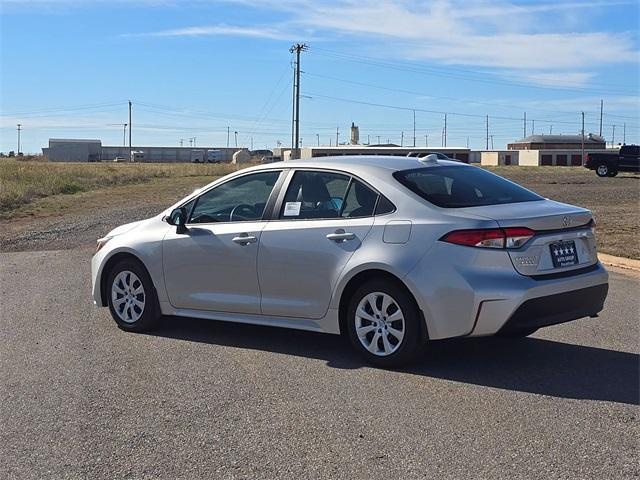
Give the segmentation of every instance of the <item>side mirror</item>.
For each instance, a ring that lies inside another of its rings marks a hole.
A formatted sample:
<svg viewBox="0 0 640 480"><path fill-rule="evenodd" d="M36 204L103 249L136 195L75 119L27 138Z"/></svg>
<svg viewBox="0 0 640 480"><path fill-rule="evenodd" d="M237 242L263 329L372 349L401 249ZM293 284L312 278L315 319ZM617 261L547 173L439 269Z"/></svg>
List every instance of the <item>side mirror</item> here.
<svg viewBox="0 0 640 480"><path fill-rule="evenodd" d="M185 233L188 230L186 226L187 216L187 212L184 207L180 207L173 210L170 215L166 219L168 224L176 226L176 233L181 234Z"/></svg>

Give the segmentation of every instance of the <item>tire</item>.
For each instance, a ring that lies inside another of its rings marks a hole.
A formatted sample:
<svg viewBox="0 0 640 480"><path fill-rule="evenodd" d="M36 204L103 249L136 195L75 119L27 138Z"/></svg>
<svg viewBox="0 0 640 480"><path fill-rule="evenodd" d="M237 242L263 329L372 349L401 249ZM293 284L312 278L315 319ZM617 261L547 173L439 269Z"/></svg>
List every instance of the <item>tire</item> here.
<svg viewBox="0 0 640 480"><path fill-rule="evenodd" d="M350 300L347 312L347 322L349 338L354 348L368 363L385 368L397 367L416 360L421 352L422 340L421 318L415 300L403 286L384 280L371 280L359 287ZM387 311L383 310L385 301ZM371 304L375 302L375 309Z"/></svg>
<svg viewBox="0 0 640 480"><path fill-rule="evenodd" d="M596 170L595 169L596 173L599 177L605 177L609 176L610 172L610 170L609 166L605 163L600 163L602 164L597 165Z"/></svg>
<svg viewBox="0 0 640 480"><path fill-rule="evenodd" d="M536 332L540 328L529 328L520 330L504 332L499 332L495 335L502 338L523 338L528 336Z"/></svg>
<svg viewBox="0 0 640 480"><path fill-rule="evenodd" d="M149 331L157 325L160 317L160 311L156 293L150 277L145 268L138 262L131 260L121 260L110 271L107 278L107 292L109 310L114 320L121 329L133 332Z"/></svg>
<svg viewBox="0 0 640 480"><path fill-rule="evenodd" d="M610 177L615 177L618 173L618 171L616 170L610 170L607 176Z"/></svg>

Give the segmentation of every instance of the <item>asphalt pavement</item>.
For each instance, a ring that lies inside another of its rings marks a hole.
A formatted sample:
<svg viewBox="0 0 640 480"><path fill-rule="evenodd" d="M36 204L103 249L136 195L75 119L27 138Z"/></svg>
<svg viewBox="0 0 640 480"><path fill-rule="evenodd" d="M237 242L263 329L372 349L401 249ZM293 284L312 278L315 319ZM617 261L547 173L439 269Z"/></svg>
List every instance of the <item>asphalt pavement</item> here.
<svg viewBox="0 0 640 480"><path fill-rule="evenodd" d="M543 329L528 339L473 339L440 341L429 344L419 364L399 371L387 371L364 365L342 338L328 335L191 319L167 318L154 334L129 334L118 329L106 309L93 306L90 295L89 249L0 253L0 479L99 479L354 478L611 479L639 477L639 388L640 280L612 273L609 298L601 316Z"/></svg>

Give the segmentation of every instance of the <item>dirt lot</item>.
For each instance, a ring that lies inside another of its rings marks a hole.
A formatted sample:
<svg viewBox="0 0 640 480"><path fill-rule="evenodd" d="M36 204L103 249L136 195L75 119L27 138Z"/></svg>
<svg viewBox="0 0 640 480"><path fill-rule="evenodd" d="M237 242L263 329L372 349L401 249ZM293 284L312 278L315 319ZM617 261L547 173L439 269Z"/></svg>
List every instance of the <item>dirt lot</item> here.
<svg viewBox="0 0 640 480"><path fill-rule="evenodd" d="M73 194L61 194L35 199L0 217L0 250L5 251L52 249L63 249L89 245L117 225L153 215L191 191L215 179L215 171L208 175L145 178L144 182L106 187ZM581 206L591 209L596 217L600 251L614 255L640 259L640 243L636 238L640 227L640 176L624 173L614 178L599 178L592 172L581 168L541 167L498 167L491 170L527 187L548 198Z"/></svg>
<svg viewBox="0 0 640 480"><path fill-rule="evenodd" d="M589 208L594 214L597 225L597 234L600 252L636 259L640 259L640 241L638 241L638 232L640 228L640 175L621 174L613 178L601 178L596 176L594 172L582 168L558 167L499 167L489 169L550 199Z"/></svg>

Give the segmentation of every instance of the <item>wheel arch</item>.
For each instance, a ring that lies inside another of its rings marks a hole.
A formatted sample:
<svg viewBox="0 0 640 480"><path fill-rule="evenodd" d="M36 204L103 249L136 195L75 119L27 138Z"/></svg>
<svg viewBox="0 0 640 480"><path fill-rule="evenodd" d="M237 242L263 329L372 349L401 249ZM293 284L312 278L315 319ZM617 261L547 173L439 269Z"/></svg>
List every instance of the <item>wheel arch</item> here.
<svg viewBox="0 0 640 480"><path fill-rule="evenodd" d="M143 261L135 254L129 251L119 251L106 259L102 268L100 276L100 284L101 302L103 307L109 306L108 305L107 279L112 268L119 262L123 260L129 260L136 263L145 270L150 279L156 294L157 299L157 290L152 276Z"/></svg>
<svg viewBox="0 0 640 480"><path fill-rule="evenodd" d="M428 332L424 314L419 306L414 294L408 286L397 276L389 271L378 268L371 268L357 272L346 283L340 294L338 306L338 318L340 334L347 335L347 313L349 302L353 295L360 286L369 281L375 279L385 279L401 287L409 294L415 305L420 317L421 335L423 341L428 340Z"/></svg>

